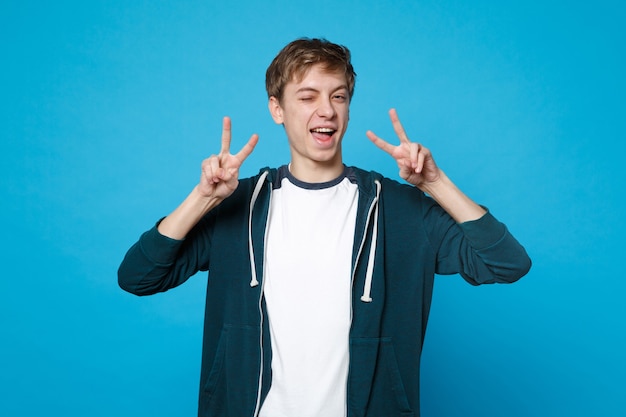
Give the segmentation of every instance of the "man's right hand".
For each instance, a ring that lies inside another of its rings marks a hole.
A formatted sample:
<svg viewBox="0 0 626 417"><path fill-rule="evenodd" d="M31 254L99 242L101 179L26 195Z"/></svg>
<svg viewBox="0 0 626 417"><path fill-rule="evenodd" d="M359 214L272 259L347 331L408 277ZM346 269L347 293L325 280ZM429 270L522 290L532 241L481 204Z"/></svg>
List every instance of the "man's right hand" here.
<svg viewBox="0 0 626 417"><path fill-rule="evenodd" d="M239 152L233 156L230 152L231 136L231 121L229 117L224 117L223 123L221 151L218 155L214 155L203 161L200 182L180 205L158 225L159 233L174 239L183 239L187 234L205 214L232 194L238 186L239 169L245 160L252 152L258 142L258 135L254 133Z"/></svg>
<svg viewBox="0 0 626 417"><path fill-rule="evenodd" d="M234 155L230 153L230 147L232 135L231 130L231 121L229 117L224 117L223 122L221 150L218 155L213 155L202 162L202 171L198 189L201 196L215 198L222 200L231 195L238 186L239 169L245 160L252 152L258 142L258 134L253 134L247 143L238 153Z"/></svg>

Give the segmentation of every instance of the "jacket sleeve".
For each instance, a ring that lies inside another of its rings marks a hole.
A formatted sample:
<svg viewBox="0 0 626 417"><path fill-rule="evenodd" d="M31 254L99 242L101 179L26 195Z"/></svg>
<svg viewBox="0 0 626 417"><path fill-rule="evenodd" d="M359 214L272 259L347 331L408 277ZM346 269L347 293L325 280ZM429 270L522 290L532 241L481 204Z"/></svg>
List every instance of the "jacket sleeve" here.
<svg viewBox="0 0 626 417"><path fill-rule="evenodd" d="M127 252L118 270L118 283L122 289L136 295L148 295L166 291L183 283L190 277L200 270L208 270L209 252L211 237L210 221L205 217L194 228L184 240L175 240L160 234L157 228L158 224L141 235L139 239Z"/></svg>
<svg viewBox="0 0 626 417"><path fill-rule="evenodd" d="M431 243L435 244L436 256L436 273L441 274L450 274L459 273L465 280L474 285L493 283L511 283L526 275L531 266L531 261L525 249L510 233L505 225L498 221L489 211L478 220L458 224L445 213L438 205L434 204L427 213Z"/></svg>

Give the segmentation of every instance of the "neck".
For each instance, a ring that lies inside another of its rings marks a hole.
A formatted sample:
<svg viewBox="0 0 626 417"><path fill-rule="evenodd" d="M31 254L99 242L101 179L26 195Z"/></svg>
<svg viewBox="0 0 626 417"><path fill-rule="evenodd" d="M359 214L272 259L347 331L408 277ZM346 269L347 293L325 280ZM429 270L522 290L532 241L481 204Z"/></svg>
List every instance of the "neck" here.
<svg viewBox="0 0 626 417"><path fill-rule="evenodd" d="M338 162L308 163L296 163L293 159L289 165L289 170L294 177L301 181L309 183L319 183L331 181L335 179L341 175L344 169L343 161L339 160Z"/></svg>

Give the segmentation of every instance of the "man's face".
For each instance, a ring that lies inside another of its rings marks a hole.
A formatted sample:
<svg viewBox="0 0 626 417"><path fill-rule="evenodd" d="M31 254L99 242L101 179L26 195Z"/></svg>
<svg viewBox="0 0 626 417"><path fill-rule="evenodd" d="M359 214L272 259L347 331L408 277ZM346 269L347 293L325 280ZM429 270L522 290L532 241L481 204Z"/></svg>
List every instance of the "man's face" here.
<svg viewBox="0 0 626 417"><path fill-rule="evenodd" d="M291 172L298 178L305 181L315 179L324 181L332 179L339 175L343 169L341 150L341 142L348 125L349 115L349 93L345 75L339 72L326 72L321 65L314 65L299 82L291 81L284 88L283 98L279 101L274 97L270 97L269 108L275 122L284 125L291 151ZM328 173L332 178L322 179L316 173Z"/></svg>

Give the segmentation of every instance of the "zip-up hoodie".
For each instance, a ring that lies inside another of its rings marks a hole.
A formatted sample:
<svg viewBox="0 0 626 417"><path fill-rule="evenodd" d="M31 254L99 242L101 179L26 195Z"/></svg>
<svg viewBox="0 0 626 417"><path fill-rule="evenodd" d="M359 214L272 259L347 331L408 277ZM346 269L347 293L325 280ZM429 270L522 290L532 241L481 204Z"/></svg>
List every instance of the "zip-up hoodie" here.
<svg viewBox="0 0 626 417"><path fill-rule="evenodd" d="M345 168L358 184L359 198L352 258L352 322L350 332L350 360L347 390L348 417L419 416L419 390L420 358L431 301L435 274L459 274L472 285L514 282L528 272L531 262L524 249L500 222L489 213L477 220L458 224L433 200L416 188L357 168ZM276 169L263 169L257 176L241 180L235 192L205 216L183 240L174 240L160 234L155 226L143 234L137 243L130 248L119 269L118 276L120 287L134 294L147 295L165 291L181 284L198 271L210 271L207 289L198 416L218 417L256 417L271 385L271 347L268 320L263 296L264 244L273 183L278 175Z"/></svg>

